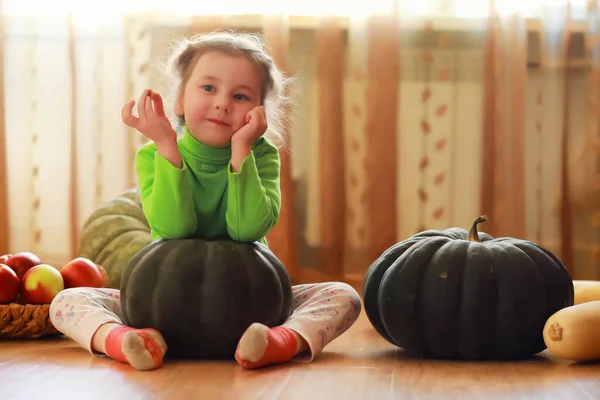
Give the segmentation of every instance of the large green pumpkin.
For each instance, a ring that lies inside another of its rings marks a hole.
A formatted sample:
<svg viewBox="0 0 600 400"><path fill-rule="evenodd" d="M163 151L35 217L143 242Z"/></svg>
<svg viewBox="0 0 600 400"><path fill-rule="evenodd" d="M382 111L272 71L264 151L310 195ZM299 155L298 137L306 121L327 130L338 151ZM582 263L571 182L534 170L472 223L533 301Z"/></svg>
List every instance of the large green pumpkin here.
<svg viewBox="0 0 600 400"><path fill-rule="evenodd" d="M113 288L119 288L121 276L126 265L140 249L152 242L151 231L141 206L138 190L134 189L125 192L99 206L86 220L81 231L77 253L78 257L84 257L102 266L107 272L109 279L107 286Z"/></svg>
<svg viewBox="0 0 600 400"><path fill-rule="evenodd" d="M238 341L243 333L252 322L259 322L271 327L282 324L291 313L292 301L291 283L285 268L269 248L257 242L251 243L238 242L227 238L211 240L192 239L158 240L145 247L130 260L121 278L121 303L124 324L139 328L154 328L161 332L168 346L167 356L178 358L233 358Z"/></svg>
<svg viewBox="0 0 600 400"><path fill-rule="evenodd" d="M487 234L477 232L477 225L488 218L484 216L477 219L469 232L460 228L423 231L392 246L370 265L365 277L363 288L365 311L371 323L380 335L409 354L421 357L482 360L506 360L528 358L544 350L543 327L548 318L557 311L574 303L574 290L571 276L560 260L549 251L532 242L513 238L493 238Z"/></svg>

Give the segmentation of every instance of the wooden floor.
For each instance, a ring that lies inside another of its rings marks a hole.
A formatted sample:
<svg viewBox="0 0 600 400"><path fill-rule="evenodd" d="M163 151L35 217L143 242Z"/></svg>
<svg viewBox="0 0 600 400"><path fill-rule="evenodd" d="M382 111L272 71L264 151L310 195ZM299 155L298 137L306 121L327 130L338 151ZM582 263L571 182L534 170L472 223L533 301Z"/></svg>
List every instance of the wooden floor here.
<svg viewBox="0 0 600 400"><path fill-rule="evenodd" d="M125 400L146 399L204 400L221 399L392 399L499 399L600 399L600 364L577 364L565 362L545 353L529 361L512 363L479 363L428 361L406 358L402 352L389 344L374 331L363 312L359 320L347 333L330 344L322 355L312 363L294 363L251 371L242 370L233 362L168 362L159 370L148 372L138 372L125 365L105 358L93 357L67 339L61 338L38 341L0 341L0 400L25 399L82 399Z"/></svg>

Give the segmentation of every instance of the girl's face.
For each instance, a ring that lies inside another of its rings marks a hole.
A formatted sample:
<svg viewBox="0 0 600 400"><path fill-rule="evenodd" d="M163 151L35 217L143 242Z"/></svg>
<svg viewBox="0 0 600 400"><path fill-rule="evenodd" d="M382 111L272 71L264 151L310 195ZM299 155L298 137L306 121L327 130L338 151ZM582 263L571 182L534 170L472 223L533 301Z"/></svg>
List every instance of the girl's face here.
<svg viewBox="0 0 600 400"><path fill-rule="evenodd" d="M190 133L198 140L207 146L220 148L229 146L234 133L246 124L247 113L260 104L263 76L258 66L246 57L241 55L233 55L222 52L211 51L204 54L198 59L192 70L175 107L177 115L183 115Z"/></svg>

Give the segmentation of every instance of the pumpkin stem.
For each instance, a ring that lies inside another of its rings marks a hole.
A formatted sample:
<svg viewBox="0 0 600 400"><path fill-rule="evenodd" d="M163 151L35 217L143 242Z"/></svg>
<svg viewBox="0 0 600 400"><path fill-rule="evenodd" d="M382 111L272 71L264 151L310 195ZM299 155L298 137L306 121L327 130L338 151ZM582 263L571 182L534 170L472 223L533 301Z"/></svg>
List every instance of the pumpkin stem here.
<svg viewBox="0 0 600 400"><path fill-rule="evenodd" d="M477 242L481 242L479 238L477 229L477 225L482 222L488 221L488 219L487 215L482 215L477 218L472 225L468 235L468 240L471 241Z"/></svg>

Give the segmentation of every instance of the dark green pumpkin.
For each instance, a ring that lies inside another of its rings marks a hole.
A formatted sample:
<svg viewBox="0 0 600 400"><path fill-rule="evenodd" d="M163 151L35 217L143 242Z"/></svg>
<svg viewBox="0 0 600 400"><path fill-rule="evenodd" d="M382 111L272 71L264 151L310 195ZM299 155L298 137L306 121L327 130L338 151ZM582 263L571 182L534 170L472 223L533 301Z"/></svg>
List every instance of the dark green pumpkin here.
<svg viewBox="0 0 600 400"><path fill-rule="evenodd" d="M205 239L158 240L142 248L129 262L121 278L121 303L124 323L137 328L154 328L162 333L168 346L167 356L177 358L232 358L241 335L252 322L259 322L269 326L281 325L291 313L292 299L291 283L284 266L267 247L257 242L244 243L226 239L204 240Z"/></svg>
<svg viewBox="0 0 600 400"><path fill-rule="evenodd" d="M484 215L475 221L470 232L460 228L423 231L392 246L370 265L365 277L363 288L365 311L372 325L381 336L407 353L418 357L481 360L512 360L530 357L544 350L543 327L549 317L557 311L574 303L574 290L571 276L560 260L549 251L532 242L513 238L494 238L487 234L477 232L477 224L488 219Z"/></svg>

